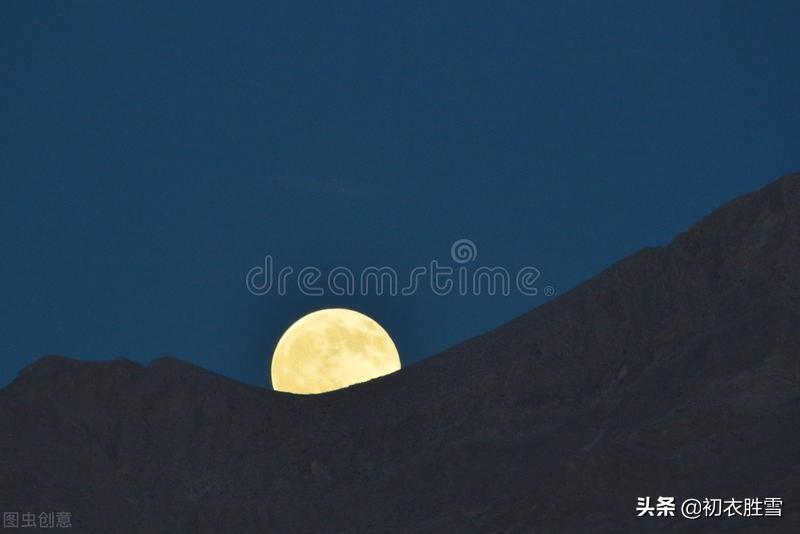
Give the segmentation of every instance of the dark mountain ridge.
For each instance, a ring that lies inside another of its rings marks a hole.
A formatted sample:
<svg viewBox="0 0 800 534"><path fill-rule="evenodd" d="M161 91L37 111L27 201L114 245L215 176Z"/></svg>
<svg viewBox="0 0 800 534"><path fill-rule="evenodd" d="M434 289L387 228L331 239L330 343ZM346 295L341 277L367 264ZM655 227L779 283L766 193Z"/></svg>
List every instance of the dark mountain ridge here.
<svg viewBox="0 0 800 534"><path fill-rule="evenodd" d="M500 327L387 377L324 395L294 396L237 383L175 359L161 358L145 366L124 359L96 364L49 356L23 370L15 381L0 392L0 510L72 510L75 529L82 532L584 532L683 531L800 532L800 175L790 175L718 209L665 247L647 249L625 259L566 294ZM677 497L782 497L783 518L699 519L635 517L636 497L661 495Z"/></svg>

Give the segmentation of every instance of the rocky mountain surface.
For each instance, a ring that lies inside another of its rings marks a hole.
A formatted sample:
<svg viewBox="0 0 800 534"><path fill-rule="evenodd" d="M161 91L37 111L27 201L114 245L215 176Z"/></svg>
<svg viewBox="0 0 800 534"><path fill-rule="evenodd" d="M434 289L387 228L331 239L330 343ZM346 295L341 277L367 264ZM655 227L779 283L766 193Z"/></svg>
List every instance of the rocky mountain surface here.
<svg viewBox="0 0 800 534"><path fill-rule="evenodd" d="M664 247L647 249L625 259L569 293L497 329L382 379L323 395L296 396L240 384L175 359L159 359L146 366L121 359L97 364L50 356L23 370L15 381L0 392L0 510L69 510L75 532L219 533L290 532L800 532L800 175L791 175L722 207ZM782 517L689 519L636 517L636 498L641 496L708 497L782 497Z"/></svg>

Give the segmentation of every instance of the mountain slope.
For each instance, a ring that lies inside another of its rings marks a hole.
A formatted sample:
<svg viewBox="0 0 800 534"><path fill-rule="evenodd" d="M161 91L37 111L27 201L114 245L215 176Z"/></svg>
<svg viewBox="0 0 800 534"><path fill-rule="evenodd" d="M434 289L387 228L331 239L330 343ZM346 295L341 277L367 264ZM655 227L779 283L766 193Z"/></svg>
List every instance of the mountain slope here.
<svg viewBox="0 0 800 534"><path fill-rule="evenodd" d="M326 395L292 396L239 384L174 359L159 359L145 367L125 360L94 364L49 356L28 368L0 394L0 510L71 510L78 530L88 532L467 532L598 532L731 529L744 532L797 532L800 522L800 175L791 175L722 207L665 247L642 250L561 297L501 327L388 377ZM636 518L637 496L689 497L783 497L785 517L690 521L680 518Z"/></svg>

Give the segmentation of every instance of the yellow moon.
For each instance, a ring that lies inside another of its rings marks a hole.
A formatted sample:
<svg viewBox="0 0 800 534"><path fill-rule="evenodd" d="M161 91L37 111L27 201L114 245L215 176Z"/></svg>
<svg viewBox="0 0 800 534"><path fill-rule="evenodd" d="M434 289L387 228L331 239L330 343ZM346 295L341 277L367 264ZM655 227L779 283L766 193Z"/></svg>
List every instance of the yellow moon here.
<svg viewBox="0 0 800 534"><path fill-rule="evenodd" d="M290 326L280 339L274 352L271 365L272 386L275 390L302 394L326 392L373 379L399 370L401 366L398 351L388 333L375 321L363 314L349 309L333 308L316 311L303 317Z"/></svg>

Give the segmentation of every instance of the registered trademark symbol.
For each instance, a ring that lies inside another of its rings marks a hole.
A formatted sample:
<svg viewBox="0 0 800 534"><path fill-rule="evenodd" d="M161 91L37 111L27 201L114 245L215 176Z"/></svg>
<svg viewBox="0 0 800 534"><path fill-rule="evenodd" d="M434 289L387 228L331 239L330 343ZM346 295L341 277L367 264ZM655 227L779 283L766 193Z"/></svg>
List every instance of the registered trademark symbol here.
<svg viewBox="0 0 800 534"><path fill-rule="evenodd" d="M544 288L544 294L549 297L556 295L555 294L555 288L549 285Z"/></svg>

